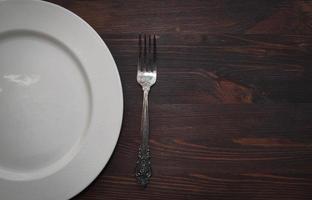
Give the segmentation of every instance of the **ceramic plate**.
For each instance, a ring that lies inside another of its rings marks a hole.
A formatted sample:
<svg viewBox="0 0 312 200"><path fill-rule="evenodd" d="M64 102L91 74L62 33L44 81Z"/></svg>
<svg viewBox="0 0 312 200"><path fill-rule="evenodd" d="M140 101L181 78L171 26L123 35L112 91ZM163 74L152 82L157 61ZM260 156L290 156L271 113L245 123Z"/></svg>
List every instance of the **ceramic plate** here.
<svg viewBox="0 0 312 200"><path fill-rule="evenodd" d="M0 199L9 200L64 200L69 199L81 191L92 182L101 171L109 160L117 141L121 125L123 108L122 90L119 75L114 61L108 49L97 33L83 20L69 11L56 5L47 2L30 0L0 1Z"/></svg>

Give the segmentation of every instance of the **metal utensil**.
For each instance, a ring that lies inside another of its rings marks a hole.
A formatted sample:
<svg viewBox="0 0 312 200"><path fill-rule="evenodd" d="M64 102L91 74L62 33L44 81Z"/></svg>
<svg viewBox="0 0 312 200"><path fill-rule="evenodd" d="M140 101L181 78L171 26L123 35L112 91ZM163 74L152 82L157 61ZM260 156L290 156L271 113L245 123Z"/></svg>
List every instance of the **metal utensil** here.
<svg viewBox="0 0 312 200"><path fill-rule="evenodd" d="M157 75L157 68L156 63L157 59L156 54L156 37L154 34L153 36L149 35L148 38L145 34L143 37L139 34L139 52L137 70L137 82L142 86L143 92L143 100L142 119L141 123L142 143L139 149L138 160L136 164L136 177L140 185L146 186L148 183L152 174L151 163L151 159L149 147L148 143L149 137L149 126L148 103L148 96L151 86L155 84Z"/></svg>

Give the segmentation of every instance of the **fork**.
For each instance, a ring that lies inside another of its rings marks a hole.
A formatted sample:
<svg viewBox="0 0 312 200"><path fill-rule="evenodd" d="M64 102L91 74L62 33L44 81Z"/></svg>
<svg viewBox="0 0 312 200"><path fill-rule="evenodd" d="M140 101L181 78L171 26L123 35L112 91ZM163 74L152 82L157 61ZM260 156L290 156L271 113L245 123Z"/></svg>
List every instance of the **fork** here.
<svg viewBox="0 0 312 200"><path fill-rule="evenodd" d="M148 38L144 33L143 39L140 33L138 42L139 48L138 62L137 69L137 82L142 86L143 92L143 104L142 113L141 126L142 142L139 149L138 158L136 165L136 176L138 183L146 187L152 175L151 159L148 141L149 141L149 126L148 103L148 96L151 86L155 85L157 75L156 56L157 55L156 48L156 37L154 34L153 36L149 35Z"/></svg>

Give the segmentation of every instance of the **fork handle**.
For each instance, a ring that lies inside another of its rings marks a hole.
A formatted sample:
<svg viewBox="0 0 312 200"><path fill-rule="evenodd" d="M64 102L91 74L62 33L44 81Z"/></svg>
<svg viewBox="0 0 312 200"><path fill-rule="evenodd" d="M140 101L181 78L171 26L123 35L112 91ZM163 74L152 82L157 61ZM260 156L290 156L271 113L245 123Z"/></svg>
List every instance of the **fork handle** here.
<svg viewBox="0 0 312 200"><path fill-rule="evenodd" d="M142 117L141 126L142 140L142 144L140 145L137 164L136 167L136 177L138 181L141 185L145 186L147 185L152 174L150 152L148 143L149 137L149 125L148 104L148 98L149 88L143 88L143 100Z"/></svg>

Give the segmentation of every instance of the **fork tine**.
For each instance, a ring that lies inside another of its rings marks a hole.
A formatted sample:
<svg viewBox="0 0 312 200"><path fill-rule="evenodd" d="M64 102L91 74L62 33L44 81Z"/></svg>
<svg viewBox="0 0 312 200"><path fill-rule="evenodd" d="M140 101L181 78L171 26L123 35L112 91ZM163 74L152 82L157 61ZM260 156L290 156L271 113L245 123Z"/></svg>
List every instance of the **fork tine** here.
<svg viewBox="0 0 312 200"><path fill-rule="evenodd" d="M152 65L151 67L152 63L152 48L151 35L148 35L148 65L147 65L148 67L147 71L152 71Z"/></svg>
<svg viewBox="0 0 312 200"><path fill-rule="evenodd" d="M146 34L144 34L144 48L143 63L143 71L144 71L148 70L146 69L147 61L147 43Z"/></svg>
<svg viewBox="0 0 312 200"><path fill-rule="evenodd" d="M140 33L139 35L138 41L139 51L139 58L141 58L142 54L142 40L141 42L142 38L141 40L142 35Z"/></svg>
<svg viewBox="0 0 312 200"><path fill-rule="evenodd" d="M157 64L157 53L156 40L156 36L154 33L153 38L153 56L152 67L153 69L151 70L156 71L157 69L156 70Z"/></svg>
<svg viewBox="0 0 312 200"><path fill-rule="evenodd" d="M148 36L149 43L148 47L149 45L149 53L151 53L151 35Z"/></svg>
<svg viewBox="0 0 312 200"><path fill-rule="evenodd" d="M138 45L139 47L138 52L139 50L138 55L139 53L138 58L138 67L137 65L138 69L137 68L138 72L141 71L142 71L142 36L143 35L139 34L138 39Z"/></svg>

